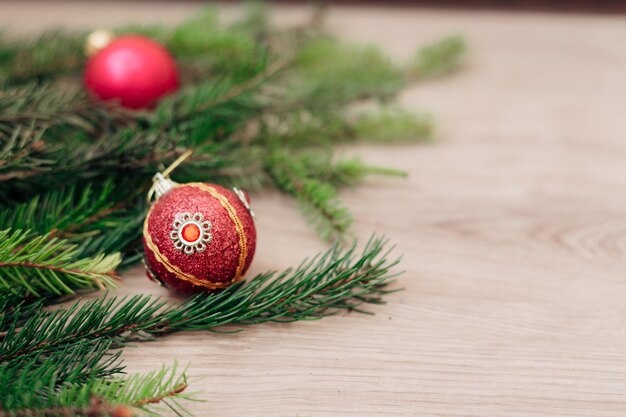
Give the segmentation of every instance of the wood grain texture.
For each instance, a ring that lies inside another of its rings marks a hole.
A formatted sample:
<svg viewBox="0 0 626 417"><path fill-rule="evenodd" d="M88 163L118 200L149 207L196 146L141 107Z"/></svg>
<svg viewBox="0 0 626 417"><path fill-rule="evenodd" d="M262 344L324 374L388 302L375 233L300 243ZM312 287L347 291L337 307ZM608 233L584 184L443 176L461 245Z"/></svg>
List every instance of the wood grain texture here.
<svg viewBox="0 0 626 417"><path fill-rule="evenodd" d="M234 336L187 332L125 351L130 371L149 370L174 360L190 364L192 383L207 401L190 407L200 416L524 416L622 416L626 414L626 127L626 22L625 18L470 12L442 12L413 9L331 8L329 25L344 38L377 43L398 59L409 57L416 45L453 31L465 34L472 49L463 72L443 80L416 86L402 95L401 100L413 109L433 111L439 126L436 143L428 146L350 149L368 161L410 171L408 180L371 178L364 186L342 193L356 219L356 234L364 238L374 231L388 235L404 258L403 292L391 296L387 305L375 308L376 316L344 315L315 322L256 326ZM0 22L28 31L55 23L77 26L106 25L130 21L179 20L196 7L190 5L117 3L83 5L3 3ZM259 246L251 273L288 266L325 247L303 222L291 200L272 192L252 197L258 218ZM159 292L138 269L128 274L120 293ZM303 17L302 9L282 7L276 13L278 21L289 22Z"/></svg>

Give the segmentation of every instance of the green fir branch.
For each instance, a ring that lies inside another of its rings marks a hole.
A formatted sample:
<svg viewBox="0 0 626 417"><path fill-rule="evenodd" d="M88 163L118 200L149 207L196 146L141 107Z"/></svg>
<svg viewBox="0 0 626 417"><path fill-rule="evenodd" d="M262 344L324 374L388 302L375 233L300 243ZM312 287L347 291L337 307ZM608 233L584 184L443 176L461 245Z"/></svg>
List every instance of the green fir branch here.
<svg viewBox="0 0 626 417"><path fill-rule="evenodd" d="M275 150L267 164L269 173L273 181L280 190L295 197L306 219L314 226L321 237L327 240L342 240L352 224L352 218L348 210L340 204L335 186L329 182L324 182L314 175L310 159L305 156L299 157L280 150ZM328 175L327 172L320 175Z"/></svg>
<svg viewBox="0 0 626 417"><path fill-rule="evenodd" d="M105 119L105 109L100 106L96 107L88 97L83 88L71 85L61 89L49 83L44 85L32 84L7 89L0 93L0 132L5 133L18 126L28 127L34 123L41 130L47 129L53 126L72 126L90 133L99 131L99 126Z"/></svg>
<svg viewBox="0 0 626 417"><path fill-rule="evenodd" d="M351 125L352 135L367 143L381 144L400 143L413 143L417 141L431 141L433 137L434 129L432 118L429 114L415 114L402 109L385 107L376 112L366 112L359 115Z"/></svg>
<svg viewBox="0 0 626 417"><path fill-rule="evenodd" d="M28 127L19 126L6 131L6 137L0 137L0 184L13 180L25 178L50 172L58 163L43 152L46 145L42 139L43 135L43 131Z"/></svg>
<svg viewBox="0 0 626 417"><path fill-rule="evenodd" d="M461 60L466 50L466 45L464 39L458 35L452 35L444 38L424 47L419 50L410 64L408 71L411 77L422 78L429 78L447 74L459 68Z"/></svg>
<svg viewBox="0 0 626 417"><path fill-rule="evenodd" d="M23 357L59 350L70 344L103 338L114 340L116 348L134 340L149 340L153 336L191 330L215 330L227 324L256 324L266 322L287 322L325 317L343 310L361 311L363 303L381 303L383 296L389 292L388 286L394 276L390 271L397 261L389 261L384 239L372 238L359 256L354 246L343 251L336 246L294 269L260 275L247 282L238 283L218 293L196 295L175 306L154 296L143 295L131 297L103 297L83 303L75 303L68 308L31 316L20 329L8 330L0 344L0 363L10 363Z"/></svg>
<svg viewBox="0 0 626 417"><path fill-rule="evenodd" d="M41 300L37 299L24 299L23 293L18 293L0 292L0 338L4 338L6 331L11 328L20 328L24 323L27 320L34 315L41 314L43 304Z"/></svg>
<svg viewBox="0 0 626 417"><path fill-rule="evenodd" d="M121 259L118 254L108 255L100 255L93 258L76 258L76 245L69 245L65 240L54 238L50 234L36 235L28 231L7 229L0 231L0 292L8 292L18 294L26 293L34 296L74 294L79 290L100 288L105 289L117 286L119 279L114 272Z"/></svg>
<svg viewBox="0 0 626 417"><path fill-rule="evenodd" d="M83 187L72 185L64 188L51 190L37 195L27 202L10 206L10 208L0 213L0 230L11 228L18 229L30 229L40 234L54 232L56 236L65 237L69 234L78 230L115 210L117 190L113 181L109 180L96 187L90 183Z"/></svg>
<svg viewBox="0 0 626 417"><path fill-rule="evenodd" d="M285 86L290 90L286 104L288 109L300 102L306 102L307 108L330 112L337 108L342 108L345 104L366 99L387 100L405 87L407 81L402 71L393 64L390 59L374 46L353 45L327 37L321 37L303 46L298 53L295 66L299 69L293 82Z"/></svg>
<svg viewBox="0 0 626 417"><path fill-rule="evenodd" d="M12 417L27 416L31 417L65 415L90 417L95 416L130 416L130 411L153 415L158 415L163 406L172 407L179 415L189 413L177 400L193 400L192 396L185 393L188 386L186 375L175 364L171 367L163 367L159 370L141 374L132 374L124 377L102 378L93 378L79 383L72 381L61 382L52 375L43 374L41 380L33 379L28 386L21 375L15 375L19 390L6 392L7 388L12 387L10 383L0 390L6 390L2 393L3 407L0 416ZM0 379L11 373L1 372ZM124 415L123 410L129 410Z"/></svg>
<svg viewBox="0 0 626 417"><path fill-rule="evenodd" d="M0 62L0 84L18 84L44 80L78 70L84 63L84 56L83 51L85 38L85 34L75 34L57 30L47 32L32 40L20 40L9 39L6 35L0 38L0 56L5 57Z"/></svg>
<svg viewBox="0 0 626 417"><path fill-rule="evenodd" d="M58 387L64 384L70 383L77 384L100 378L107 378L122 372L124 368L119 359L121 351L111 352L113 341L105 339L96 339L69 344L58 350L51 352L25 356L3 366L0 375L0 398L10 399L2 404L8 408L12 407L11 401L18 403L27 403L19 398L22 394L29 392L29 387L39 383L44 386Z"/></svg>
<svg viewBox="0 0 626 417"><path fill-rule="evenodd" d="M260 275L246 283L239 283L219 293L195 295L179 304L172 304L153 296L143 295L131 297L102 297L83 303L77 303L51 311L38 304L36 312L20 309L0 314L0 323L5 323L0 341L0 398L6 416L28 415L43 416L52 411L71 410L82 412L96 399L106 406L120 405L156 413L154 406L162 402L183 412L175 398L189 399L183 392L187 387L184 375L165 368L146 375L133 375L123 378L115 377L122 369L119 359L119 351L111 351L133 341L150 340L154 337L180 331L193 330L218 331L221 326L236 324L243 325L267 322L288 322L307 319L318 319L344 310L364 312L361 304L381 302L394 275L388 270L397 262L388 260L388 252L384 251L384 240L374 238L358 256L353 248L341 251L336 247L302 264L297 269Z"/></svg>

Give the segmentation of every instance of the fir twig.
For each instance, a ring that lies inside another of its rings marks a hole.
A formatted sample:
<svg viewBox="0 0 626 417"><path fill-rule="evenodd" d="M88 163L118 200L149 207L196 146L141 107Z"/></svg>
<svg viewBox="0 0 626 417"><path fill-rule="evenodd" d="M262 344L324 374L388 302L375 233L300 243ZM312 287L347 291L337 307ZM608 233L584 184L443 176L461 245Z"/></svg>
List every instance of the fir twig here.
<svg viewBox="0 0 626 417"><path fill-rule="evenodd" d="M171 368L163 367L159 370L143 374L134 374L124 377L89 379L80 384L73 382L65 382L61 383L52 376L52 380L33 380L30 385L21 385L22 381L17 376L19 391L2 392L3 405L0 417L33 417L74 416L94 417L95 416L126 417L131 415L131 410L139 410L155 416L159 404L176 398L190 400L194 398L184 393L187 387L185 371L179 372L175 363ZM176 413L185 413L186 409L174 401ZM5 391L11 384L0 389ZM173 406L170 402L166 406Z"/></svg>
<svg viewBox="0 0 626 417"><path fill-rule="evenodd" d="M320 318L344 310L360 309L362 303L381 303L383 295L389 292L387 286L394 275L388 270L397 263L387 259L388 253L384 251L385 241L374 237L359 256L355 256L355 246L342 252L336 247L292 270L287 270L279 274L273 273L262 274L249 281L232 286L221 292L212 294L200 294L190 298L179 305L172 305L153 296L136 296L128 298L109 297L96 299L83 304L73 304L70 308L33 316L27 320L19 331L15 329L7 331L5 338L0 342L0 363L6 363L37 352L51 352L80 341L106 338L114 340L119 347L133 340L145 340L153 336L188 330L212 330L227 324L249 324L273 321L285 322Z"/></svg>
<svg viewBox="0 0 626 417"><path fill-rule="evenodd" d="M32 355L26 355L10 363L3 365L0 377L2 384L0 389L11 390L15 392L28 391L29 386L39 383L58 386L68 383L83 383L98 378L108 377L118 374L124 369L119 360L121 351L110 353L113 341L105 339L94 339L66 345L61 349L51 352L42 352Z"/></svg>
<svg viewBox="0 0 626 417"><path fill-rule="evenodd" d="M114 272L121 259L118 254L105 256L101 255L91 258L76 259L77 251L75 245L68 245L66 241L46 235L35 235L28 231L7 229L0 231L0 292L9 292L17 294L27 293L39 297L49 294L57 295L74 294L77 290L98 288L103 289L116 287L119 279Z"/></svg>
<svg viewBox="0 0 626 417"><path fill-rule="evenodd" d="M466 49L466 45L463 38L457 35L453 35L444 38L422 48L418 51L409 67L408 73L413 77L425 78L434 77L446 74L457 69L460 65L460 61Z"/></svg>
<svg viewBox="0 0 626 417"><path fill-rule="evenodd" d="M283 151L276 150L268 163L268 170L275 184L283 191L296 197L308 221L314 224L319 235L328 240L342 240L352 223L352 218L348 210L340 205L336 189L332 183L320 181L311 171L311 165L307 158L298 158Z"/></svg>

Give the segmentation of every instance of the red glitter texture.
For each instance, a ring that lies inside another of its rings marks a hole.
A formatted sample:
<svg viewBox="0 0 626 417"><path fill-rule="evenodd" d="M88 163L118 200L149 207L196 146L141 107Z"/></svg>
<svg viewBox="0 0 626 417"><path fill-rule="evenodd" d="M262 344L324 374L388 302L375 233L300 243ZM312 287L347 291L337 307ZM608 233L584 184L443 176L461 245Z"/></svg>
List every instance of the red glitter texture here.
<svg viewBox="0 0 626 417"><path fill-rule="evenodd" d="M216 198L207 192L190 185L180 185L163 195L155 202L147 219L147 232L162 255L184 272L211 283L228 283L235 277L241 251L238 235L234 224L227 211ZM177 214L186 212L191 214L200 213L212 224L211 231L213 238L204 251L188 255L175 249L174 242L170 237L173 222ZM235 193L218 185L206 184L225 197L235 209L238 217L242 222L247 242L247 253L242 274L247 270L253 258L256 245L256 232L253 220L249 212ZM177 292L188 293L212 291L207 287L195 285L169 272L163 264L157 260L153 252L148 248L144 235L144 245L147 266L167 287Z"/></svg>

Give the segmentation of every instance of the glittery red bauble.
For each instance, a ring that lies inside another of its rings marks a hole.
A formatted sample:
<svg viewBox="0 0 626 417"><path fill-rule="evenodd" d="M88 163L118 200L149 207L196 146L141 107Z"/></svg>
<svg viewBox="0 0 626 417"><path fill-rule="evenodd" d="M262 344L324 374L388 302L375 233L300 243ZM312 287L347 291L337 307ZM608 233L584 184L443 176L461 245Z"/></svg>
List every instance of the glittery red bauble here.
<svg viewBox="0 0 626 417"><path fill-rule="evenodd" d="M216 185L203 183L190 183L179 185L163 194L150 208L144 224L144 245L149 277L178 292L189 293L215 290L224 288L241 279L251 263L255 251L256 241L255 225L247 202L243 201L235 192Z"/></svg>
<svg viewBox="0 0 626 417"><path fill-rule="evenodd" d="M122 106L135 109L149 106L165 95L177 89L178 85L178 73L175 62L166 49L158 43L146 37L133 35L116 38L107 46L88 59L84 75L84 80L86 88L102 100L118 99Z"/></svg>

